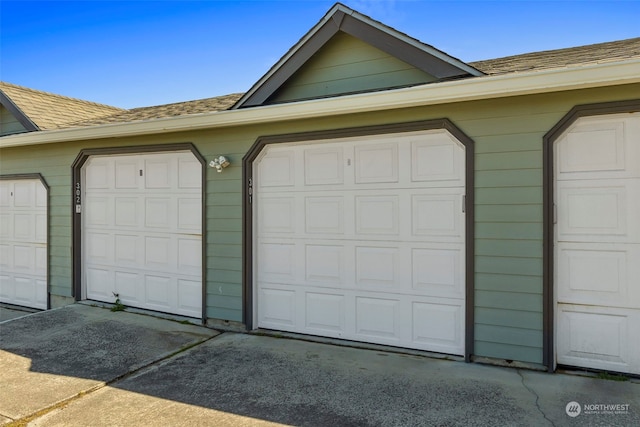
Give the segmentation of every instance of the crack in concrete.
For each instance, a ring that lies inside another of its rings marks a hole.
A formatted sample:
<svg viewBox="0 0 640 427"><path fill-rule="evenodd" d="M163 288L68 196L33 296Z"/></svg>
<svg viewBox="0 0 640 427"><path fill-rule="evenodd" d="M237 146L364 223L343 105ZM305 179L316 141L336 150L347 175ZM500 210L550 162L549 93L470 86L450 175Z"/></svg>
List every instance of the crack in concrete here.
<svg viewBox="0 0 640 427"><path fill-rule="evenodd" d="M539 404L539 395L531 388L525 383L525 379L520 369L516 369L516 371L520 377L522 385L532 394L535 396L535 405L537 409L543 416L553 427L557 427L554 422L550 419L549 419L545 413L541 408Z"/></svg>

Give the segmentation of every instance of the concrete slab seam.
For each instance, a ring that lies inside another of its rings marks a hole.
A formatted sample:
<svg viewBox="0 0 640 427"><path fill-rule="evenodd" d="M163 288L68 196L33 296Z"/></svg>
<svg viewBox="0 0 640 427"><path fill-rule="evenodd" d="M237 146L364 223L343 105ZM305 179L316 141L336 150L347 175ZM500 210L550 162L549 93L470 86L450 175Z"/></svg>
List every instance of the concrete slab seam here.
<svg viewBox="0 0 640 427"><path fill-rule="evenodd" d="M84 396L99 390L108 385L106 382L102 382L87 389L81 391L70 397L63 399L24 417L17 419L9 418L13 421L4 427L21 427L25 426L30 422L54 410L63 408L72 402L81 398Z"/></svg>
<svg viewBox="0 0 640 427"><path fill-rule="evenodd" d="M172 352L168 352L158 358L153 360L148 363L135 366L128 372L112 379L95 385L72 396L61 400L53 404L41 409L36 412L17 419L8 418L13 421L4 427L20 427L57 409L61 409L74 401L124 379L135 375L148 368L161 364L165 361L181 353L185 352L210 340L216 337L223 335L225 333L221 332L220 333L192 343Z"/></svg>
<svg viewBox="0 0 640 427"><path fill-rule="evenodd" d="M520 369L516 369L517 374L520 376L522 385L532 394L535 396L535 405L537 409L543 416L553 427L557 427L554 422L550 419L549 419L545 413L541 408L539 404L539 395L531 388L525 383L525 379Z"/></svg>

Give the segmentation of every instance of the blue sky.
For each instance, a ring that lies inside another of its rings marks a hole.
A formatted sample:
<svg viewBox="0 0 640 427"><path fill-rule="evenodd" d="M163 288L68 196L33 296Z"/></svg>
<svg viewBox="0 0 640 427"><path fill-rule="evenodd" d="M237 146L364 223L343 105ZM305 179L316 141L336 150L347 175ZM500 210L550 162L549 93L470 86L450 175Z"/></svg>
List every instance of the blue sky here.
<svg viewBox="0 0 640 427"><path fill-rule="evenodd" d="M335 1L306 0L292 1L108 1L10 1L0 0L0 78L5 81L41 90L126 108L155 105L246 91L331 8ZM344 4L467 62L522 53L616 40L640 36L640 1L503 1L343 0Z"/></svg>

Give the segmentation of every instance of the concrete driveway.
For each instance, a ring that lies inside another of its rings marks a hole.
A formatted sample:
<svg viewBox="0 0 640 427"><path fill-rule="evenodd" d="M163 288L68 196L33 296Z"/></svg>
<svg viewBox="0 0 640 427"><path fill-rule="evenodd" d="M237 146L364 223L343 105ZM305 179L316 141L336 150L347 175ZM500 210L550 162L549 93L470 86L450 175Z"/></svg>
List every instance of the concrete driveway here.
<svg viewBox="0 0 640 427"><path fill-rule="evenodd" d="M0 424L44 426L239 426L279 425L338 426L449 426L640 425L640 384L635 381L622 382L570 375L553 374L433 359L424 357L255 335L216 332L205 328L147 316L80 305L75 305L0 323ZM581 413L574 417L567 416L566 407L571 402L578 402Z"/></svg>

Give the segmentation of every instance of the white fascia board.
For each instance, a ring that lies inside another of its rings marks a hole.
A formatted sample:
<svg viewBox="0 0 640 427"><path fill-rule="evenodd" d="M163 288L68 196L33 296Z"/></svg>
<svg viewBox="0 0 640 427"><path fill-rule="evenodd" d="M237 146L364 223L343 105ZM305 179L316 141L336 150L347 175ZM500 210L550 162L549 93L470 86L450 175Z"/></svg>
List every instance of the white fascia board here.
<svg viewBox="0 0 640 427"><path fill-rule="evenodd" d="M426 84L409 88L298 102L166 118L135 122L110 124L87 127L35 132L0 137L0 148L96 139L146 135L256 124L369 112L505 97L628 84L640 82L640 59L621 62L597 64L579 67L471 78L447 82Z"/></svg>

